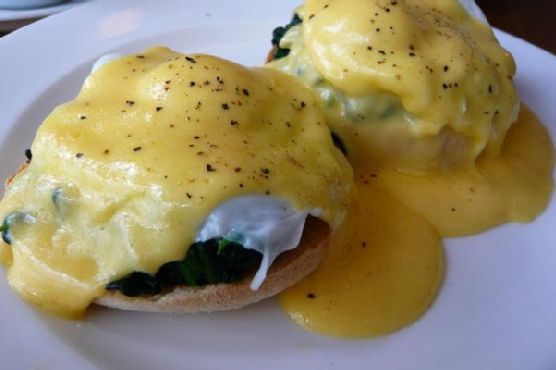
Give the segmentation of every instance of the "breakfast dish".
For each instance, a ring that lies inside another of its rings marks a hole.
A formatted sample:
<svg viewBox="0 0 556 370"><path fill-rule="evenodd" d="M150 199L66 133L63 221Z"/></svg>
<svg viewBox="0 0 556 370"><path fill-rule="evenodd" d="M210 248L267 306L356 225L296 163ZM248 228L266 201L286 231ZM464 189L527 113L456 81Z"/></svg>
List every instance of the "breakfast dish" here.
<svg viewBox="0 0 556 370"><path fill-rule="evenodd" d="M329 234L344 218L351 187L351 169L334 142L314 99L294 78L268 69L248 69L222 59L204 55L184 55L165 48L155 48L139 54L125 56L96 67L75 99L56 108L40 127L28 155L28 164L9 180L0 208L3 215L1 260L8 265L9 284L25 299L49 311L64 315L80 314L95 298L99 304L126 309L194 312L237 308L276 294L313 271L323 257Z"/></svg>
<svg viewBox="0 0 556 370"><path fill-rule="evenodd" d="M307 0L286 27L275 29L268 67L251 70L213 56L181 54L162 47L131 55L109 54L96 61L77 98L55 109L38 130L24 166L8 180L0 211L3 216L1 258L8 267L8 282L23 298L52 313L79 317L91 303L128 310L167 312L192 312L236 309L275 295L296 284L281 295L282 306L294 320L309 330L345 337L376 336L393 332L419 319L434 301L444 276L444 258L441 237L471 234L506 221L528 221L544 209L552 192L553 151L551 139L532 113L521 107L513 81L516 68L512 57L498 42L487 23L455 0L442 3L365 0L335 1ZM356 173L356 191L352 191L352 170L345 157L349 159ZM326 256L321 268L304 280ZM456 216L446 218L447 208Z"/></svg>
<svg viewBox="0 0 556 370"><path fill-rule="evenodd" d="M530 221L546 207L552 190L553 149L550 138L525 106L521 109L513 81L515 64L511 54L501 47L484 18L474 16L481 13L472 2L464 2L468 9L455 0L443 2L421 1L386 2L357 0L340 2L309 1L297 10L291 23L276 33L270 66L297 76L320 97L322 107L333 130L343 141L350 161L360 176L381 173L376 182L421 214L445 236L469 235L508 221ZM528 149L525 136L537 136L538 145ZM515 152L529 150L529 157Z"/></svg>
<svg viewBox="0 0 556 370"><path fill-rule="evenodd" d="M329 123L344 142L349 156L357 166L392 167L401 172L418 174L473 165L482 152L498 152L509 126L517 117L519 102L512 80L515 73L515 64L510 54L500 46L490 27L473 17L455 0L440 3L429 1L310 1L297 10L285 33L276 35L272 67L295 75L320 96Z"/></svg>
<svg viewBox="0 0 556 370"><path fill-rule="evenodd" d="M221 368L224 353L226 367L252 369L264 367L344 368L427 369L447 368L461 370L472 368L505 369L544 369L554 362L552 347L556 325L551 314L556 308L550 282L554 277L551 221L555 210L553 204L533 224L507 225L477 236L444 240L447 268L444 274L445 282L431 309L414 324L391 335L370 341L345 341L306 332L291 323L272 300L244 309L209 314L165 315L96 309L79 322L55 319L23 304L9 288L5 279L0 280L1 312L7 319L3 330L11 337L3 347L3 363L15 368L51 367L140 369L158 367L162 358L169 367L180 367L185 363L204 368ZM16 33L0 45L3 54L0 95L4 101L4 130L0 130L3 162L1 177L6 179L21 162L23 149L29 148L37 126L55 106L73 99L95 60L101 55L115 51L132 55L153 45L169 45L175 50L216 54L247 65L259 65L267 50L269 34L274 26L287 22L288 14L299 2L259 3L240 1L232 5L214 0L189 9L191 3L171 0L162 7L155 3L121 0L109 8L89 7L97 10L87 15L78 8L74 14L63 14L49 22L40 22L24 32ZM556 113L550 104L556 93L546 81L555 78L554 58L524 42L497 31L501 44L513 53L519 68L515 80L520 97L552 131ZM382 209L396 201L395 216L415 220L415 212L400 203L393 194L384 192L372 198L366 191L364 201L378 205L374 220L370 214L363 217L379 231L398 223L388 222ZM439 242L439 233L421 218L415 225L423 228L422 236L429 235L432 242ZM306 301L316 303L326 296L321 291L303 291ZM370 184L383 177L381 172L366 179ZM77 18L80 24L80 33L71 32ZM35 84L21 84L22 76ZM44 35L59 36L50 42ZM370 250L359 245L357 252ZM317 298L305 297L312 292ZM373 266L379 271L382 264Z"/></svg>
<svg viewBox="0 0 556 370"><path fill-rule="evenodd" d="M267 66L295 76L317 95L328 123L354 169L359 200L352 205L353 219L345 225L347 234L335 239L322 267L300 284L284 293L281 298L282 304L294 320L310 330L343 336L372 336L392 332L417 319L429 307L442 281L443 261L439 237L472 235L506 222L530 222L547 208L553 189L554 149L549 133L526 106L521 106L513 81L516 67L512 55L502 47L474 2L446 1L308 0L296 9L289 25L275 29ZM307 291L322 298L309 303L304 297ZM403 214L404 206L415 212Z"/></svg>
<svg viewBox="0 0 556 370"><path fill-rule="evenodd" d="M486 22L454 0L445 3L365 0L335 1L307 0L286 27L275 29L268 67L252 70L208 55L185 55L160 47L135 55L109 54L96 61L77 98L55 109L38 130L24 166L8 180L0 211L3 216L1 257L8 268L8 283L25 299L50 312L68 316L80 315L92 303L128 310L168 312L212 311L239 308L289 289L281 297L282 305L293 319L309 330L340 336L375 336L396 331L421 317L434 301L445 274L441 237L470 234L507 221L529 221L545 208L552 191L553 150L550 138L533 114L521 107L513 81L515 66L512 56L500 45ZM357 190L351 193L352 171L345 154L355 170ZM316 269L326 253L325 263L310 278L300 281ZM317 94L317 101L303 84ZM325 253L330 238L331 250Z"/></svg>

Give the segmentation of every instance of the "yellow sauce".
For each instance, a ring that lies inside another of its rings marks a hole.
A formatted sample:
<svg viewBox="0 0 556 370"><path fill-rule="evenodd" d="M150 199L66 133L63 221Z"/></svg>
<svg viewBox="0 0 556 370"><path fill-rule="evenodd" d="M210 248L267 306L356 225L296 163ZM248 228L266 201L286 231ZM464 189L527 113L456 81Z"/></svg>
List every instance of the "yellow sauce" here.
<svg viewBox="0 0 556 370"><path fill-rule="evenodd" d="M408 173L420 173L464 166L472 167L476 158L484 151L497 154L507 130L516 117L519 101L512 79L516 71L512 55L501 47L490 27L469 15L457 0L402 0L398 1L376 0L307 0L298 13L303 19L303 23L290 29L281 42L281 46L290 50L289 56L272 62L269 66L297 76L318 94L330 125L345 142L349 157L365 157L371 164L385 166Z"/></svg>
<svg viewBox="0 0 556 370"><path fill-rule="evenodd" d="M140 55L131 55L108 64L89 76L76 99L55 109L40 127L32 146L33 158L28 168L15 177L0 204L0 218L17 211L27 216L10 225L12 244L0 243L0 256L8 268L8 282L21 296L47 310L66 315L82 313L94 298L103 294L107 283L135 271L154 273L165 263L182 259L208 214L221 203L233 197L245 195L271 195L288 201L297 210L321 210L320 217L334 226L343 219L351 190L352 172L346 160L333 145L328 128L310 92L292 77L267 69L249 69L218 58L204 55L184 55L165 48L154 48Z"/></svg>
<svg viewBox="0 0 556 370"><path fill-rule="evenodd" d="M340 233L336 235L326 260L315 273L280 296L281 304L290 317L308 330L341 337L364 337L390 333L416 321L432 303L442 279L443 264L440 238L475 234L506 222L530 222L547 207L553 190L554 149L550 136L534 114L525 107L521 107L512 80L515 70L513 57L499 45L490 27L471 17L456 0L307 0L296 12L304 22L292 27L281 40L280 48L290 50L287 56L271 62L268 66L296 76L318 96L330 126L344 142L354 171L359 196Z"/></svg>
<svg viewBox="0 0 556 370"><path fill-rule="evenodd" d="M554 149L546 130L526 107L508 132L519 106L511 78L516 70L511 56L501 48L488 27L469 17L455 1L415 0L398 1L308 0L302 15L306 22L290 31L291 55L270 65L297 76L318 94L327 120L346 142L356 178L357 193L345 221L335 234L326 259L315 273L280 295L280 303L292 319L310 331L341 337L370 337L394 332L420 318L433 302L443 279L444 261L440 236L470 235L508 221L530 221L546 207L553 190ZM298 83L272 71L249 70L206 56L195 56L208 70L190 70L191 63L171 51L158 49L108 65L89 78L78 99L56 110L42 126L33 145L34 158L30 168L17 177L0 206L0 215L21 209L34 211L41 226L23 224L13 230L14 244L0 246L0 257L10 265L8 277L13 287L26 298L49 310L81 312L109 281L133 270L154 271L163 262L182 257L203 217L221 201L232 196L267 192L288 199L299 209L321 208L325 219L332 223L340 220L348 198L350 173L333 148L314 100ZM273 181L251 176L272 161ZM52 204L52 190L64 186L65 206ZM134 248L109 252L116 240ZM238 150L236 130L249 138ZM215 159L215 172L206 173L207 158ZM134 227L123 233L122 217ZM206 106L217 94L220 104ZM295 176L298 166L311 170ZM195 90L187 90L189 81L196 81ZM308 109L300 109L300 101L309 102ZM250 90L249 98L242 93L243 86ZM115 115L121 127L110 124ZM120 101L126 95L134 104ZM191 151L204 153L199 160ZM226 83L219 84L215 71ZM193 158L187 163L175 158ZM240 175L232 170L240 165ZM223 110L223 103L234 104Z"/></svg>
<svg viewBox="0 0 556 370"><path fill-rule="evenodd" d="M443 279L443 249L437 232L420 216L389 195L368 184L358 183L359 197L354 203L343 227L334 237L329 252L317 271L300 283L280 295L280 303L292 319L308 330L329 335L347 337L366 337L387 334L406 326L420 318L433 302Z"/></svg>
<svg viewBox="0 0 556 370"><path fill-rule="evenodd" d="M498 225L509 222L530 222L546 208L551 198L553 187L554 150L552 141L546 129L531 111L523 107L517 120L511 127L502 148L501 156L483 156L478 159L476 169L460 170L444 173L429 174L428 176L411 176L392 171L367 171L367 161L358 162L352 161L356 174L365 181L374 183L422 215L435 227L442 236L450 237L475 234Z"/></svg>
<svg viewBox="0 0 556 370"><path fill-rule="evenodd" d="M343 337L367 337L390 333L410 324L420 318L433 301L442 281L443 261L439 235L450 236L473 234L505 222L515 221L524 222L530 221L544 210L550 199L553 188L554 151L552 142L547 132L535 115L523 107L518 120L511 128L504 143L500 157L485 157L478 160L477 171L423 176L412 176L391 172L368 171L354 164L358 196L341 230L335 235L328 255L316 272L280 296L281 305L291 318L308 330L324 334Z"/></svg>

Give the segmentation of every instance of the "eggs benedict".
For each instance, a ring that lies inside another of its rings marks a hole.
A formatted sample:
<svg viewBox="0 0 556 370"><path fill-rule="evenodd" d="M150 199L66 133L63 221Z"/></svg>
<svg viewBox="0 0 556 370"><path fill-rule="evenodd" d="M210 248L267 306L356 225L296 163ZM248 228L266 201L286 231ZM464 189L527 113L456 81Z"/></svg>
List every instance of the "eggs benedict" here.
<svg viewBox="0 0 556 370"><path fill-rule="evenodd" d="M280 295L280 302L292 319L308 330L343 337L367 337L390 333L410 324L422 316L434 300L443 280L444 264L441 237L472 235L507 222L526 222L534 220L548 205L553 189L554 149L549 134L534 114L521 104L513 80L517 68L512 57L499 43L481 11L472 1L444 0L307 0L295 12L289 25L274 30L267 66L295 76L316 94L337 142L353 166L358 199L351 205L348 217L341 230L335 234L328 254L316 272Z"/></svg>
<svg viewBox="0 0 556 370"><path fill-rule="evenodd" d="M471 1L413 1L348 0L344 1L307 0L296 12L290 25L275 30L269 67L295 75L317 94L331 128L343 143L357 177L373 182L421 214L445 236L470 235L509 221L527 222L532 220L547 206L552 190L553 147L547 132L528 109L521 105L513 81L516 68L512 56L499 43L478 7ZM537 145L525 146L525 137L537 136Z"/></svg>
<svg viewBox="0 0 556 370"><path fill-rule="evenodd" d="M3 221L0 257L6 265L9 284L23 298L51 312L66 315L80 315L92 302L118 308L157 311L212 311L239 307L273 295L301 279L315 268L321 260L330 234L344 219L351 189L352 169L334 144L329 130L313 96L294 78L270 69L249 69L209 55L185 55L159 46L142 53L109 59L88 76L77 98L56 108L39 127L29 155L29 163L10 179L0 206Z"/></svg>
<svg viewBox="0 0 556 370"><path fill-rule="evenodd" d="M515 73L515 66L511 55L499 45L490 27L468 14L458 1L370 1L354 0L342 1L310 0L297 10L292 22L285 33L277 31L272 67L295 75L318 94L330 125L345 143L350 158L382 166L390 166L407 173L419 173L471 165L483 151L498 153L508 128L517 116L519 101L512 80Z"/></svg>

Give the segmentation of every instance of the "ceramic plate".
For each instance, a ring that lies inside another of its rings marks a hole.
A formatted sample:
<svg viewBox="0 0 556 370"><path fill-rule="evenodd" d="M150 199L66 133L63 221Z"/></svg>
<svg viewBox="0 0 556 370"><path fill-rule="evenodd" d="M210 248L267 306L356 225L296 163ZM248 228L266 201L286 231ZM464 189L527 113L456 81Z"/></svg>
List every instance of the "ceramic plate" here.
<svg viewBox="0 0 556 370"><path fill-rule="evenodd" d="M437 301L421 320L397 333L372 340L340 340L307 333L288 319L273 299L237 312L193 315L165 315L123 312L100 309L94 310L84 321L74 322L51 318L27 306L12 293L4 279L0 279L1 367L12 369L207 369L260 369L264 368L349 369L476 370L548 370L556 368L556 205L553 201L548 210L533 223L506 225L474 237L445 240L447 267L446 280ZM272 29L287 22L297 0L260 1L240 0L178 0L152 1L120 0L94 2L46 19L0 40L0 98L2 109L0 124L0 178L5 178L22 162L24 149L29 147L37 127L53 107L75 96L96 57L112 51L134 52L156 44L164 44L184 52L208 52L250 65L260 64L265 58ZM540 117L556 138L556 59L551 55L507 34L498 33L501 43L515 55L519 69L516 81L521 97Z"/></svg>
<svg viewBox="0 0 556 370"><path fill-rule="evenodd" d="M9 21L13 21L39 18L58 13L69 9L75 6L87 1L88 0L75 0L60 4L31 9L0 9L0 22Z"/></svg>

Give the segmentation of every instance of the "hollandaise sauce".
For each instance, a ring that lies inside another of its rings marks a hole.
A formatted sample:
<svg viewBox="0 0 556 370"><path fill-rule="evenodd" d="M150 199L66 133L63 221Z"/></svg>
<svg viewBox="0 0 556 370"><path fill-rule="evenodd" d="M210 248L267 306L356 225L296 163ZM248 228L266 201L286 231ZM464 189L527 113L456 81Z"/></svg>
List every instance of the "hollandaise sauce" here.
<svg viewBox="0 0 556 370"><path fill-rule="evenodd" d="M530 110L523 105L517 121L512 125L505 139L500 155L483 155L477 160L475 168L436 173L431 173L426 176L413 176L393 171L360 171L357 161L352 163L358 176L365 181L372 182L420 214L432 224L442 236L449 237L471 235L507 222L531 222L548 206L553 190L554 148L549 133Z"/></svg>
<svg viewBox="0 0 556 370"><path fill-rule="evenodd" d="M365 160L371 165L389 166L405 173L418 173L461 166L471 166L483 151L498 153L507 130L518 114L519 99L512 80L515 73L515 64L511 54L501 47L490 26L469 14L458 1L413 0L393 1L367 0L308 0L296 12L302 23L293 25L282 37L278 46L289 53L271 62L269 66L297 76L318 95L330 126L344 141L350 159Z"/></svg>
<svg viewBox="0 0 556 370"><path fill-rule="evenodd" d="M534 114L520 103L513 81L515 65L511 54L501 47L490 26L455 0L440 1L432 0L307 0L287 27L276 33L274 60L267 66L295 75L318 96L331 128L343 141L356 178L358 196L340 234L336 234L326 260L314 274L281 295L280 302L293 320L309 330L334 336L355 337L375 336L395 331L417 320L432 303L442 281L443 262L440 238L475 234L504 223L532 221L546 208L553 192L554 149L550 136Z"/></svg>
<svg viewBox="0 0 556 370"><path fill-rule="evenodd" d="M354 162L358 198L354 202L342 228L334 237L326 259L316 272L280 296L281 305L291 318L308 330L329 335L345 337L367 337L390 333L410 324L421 317L434 300L443 279L444 260L440 237L473 234L506 222L527 222L532 220L546 208L553 190L554 149L547 131L531 111L523 106L518 120L509 131L500 156L480 157L475 171L463 171L425 176L413 176L392 172L359 170Z"/></svg>
<svg viewBox="0 0 556 370"><path fill-rule="evenodd" d="M352 171L342 154L335 148L324 120L311 94L295 78L267 69L249 69L218 58L204 55L184 55L165 48L154 48L143 53L124 57L105 65L90 75L76 98L54 110L40 127L32 146L33 160L10 184L0 205L0 217L4 218L0 256L7 266L9 283L22 297L49 311L64 315L80 314L97 297L103 294L108 283L135 271L153 274L164 263L182 259L209 213L223 203L237 196L271 196L285 201L296 210L315 213L332 226L343 218L351 189Z"/></svg>
<svg viewBox="0 0 556 370"><path fill-rule="evenodd" d="M380 190L371 183L358 182L359 196L354 201L350 212L341 230L335 235L325 260L314 273L299 284L281 294L280 299L282 306L294 321L311 331L335 336L350 337L368 337L390 333L410 324L422 316L435 299L443 278L444 258L440 237L433 227L421 216L404 205L395 198Z"/></svg>

